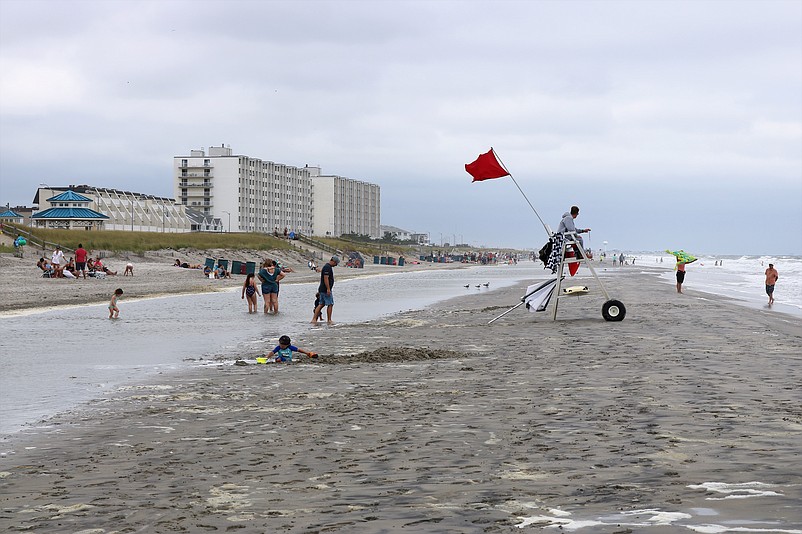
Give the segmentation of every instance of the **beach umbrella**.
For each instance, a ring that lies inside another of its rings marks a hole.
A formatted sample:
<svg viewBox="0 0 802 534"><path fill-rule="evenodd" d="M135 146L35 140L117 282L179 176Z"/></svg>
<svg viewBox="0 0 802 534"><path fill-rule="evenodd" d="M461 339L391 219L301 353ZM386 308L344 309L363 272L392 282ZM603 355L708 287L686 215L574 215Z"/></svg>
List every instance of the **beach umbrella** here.
<svg viewBox="0 0 802 534"><path fill-rule="evenodd" d="M528 286L526 293L522 300L530 312L538 312L545 311L549 303L551 297L556 287L557 279L555 278L542 283Z"/></svg>

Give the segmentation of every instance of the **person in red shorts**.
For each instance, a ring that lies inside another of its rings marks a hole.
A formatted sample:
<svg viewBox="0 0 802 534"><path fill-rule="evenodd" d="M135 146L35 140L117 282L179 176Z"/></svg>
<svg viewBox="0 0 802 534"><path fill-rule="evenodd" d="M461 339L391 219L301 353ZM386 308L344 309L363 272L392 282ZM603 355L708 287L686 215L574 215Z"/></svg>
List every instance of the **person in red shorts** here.
<svg viewBox="0 0 802 534"><path fill-rule="evenodd" d="M774 265L770 263L768 268L765 272L766 278L765 285L765 289L769 299L768 305L771 306L774 302L774 298L773 296L775 285L779 277L778 272L774 267Z"/></svg>

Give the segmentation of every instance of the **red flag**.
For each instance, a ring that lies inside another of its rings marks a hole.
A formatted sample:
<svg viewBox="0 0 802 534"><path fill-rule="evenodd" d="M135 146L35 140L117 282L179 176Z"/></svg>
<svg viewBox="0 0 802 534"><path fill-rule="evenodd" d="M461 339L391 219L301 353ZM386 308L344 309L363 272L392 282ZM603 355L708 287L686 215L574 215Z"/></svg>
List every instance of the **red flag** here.
<svg viewBox="0 0 802 534"><path fill-rule="evenodd" d="M492 147L489 152L482 154L473 162L465 165L465 169L473 178L472 182L503 177L509 174L501 165L495 156Z"/></svg>

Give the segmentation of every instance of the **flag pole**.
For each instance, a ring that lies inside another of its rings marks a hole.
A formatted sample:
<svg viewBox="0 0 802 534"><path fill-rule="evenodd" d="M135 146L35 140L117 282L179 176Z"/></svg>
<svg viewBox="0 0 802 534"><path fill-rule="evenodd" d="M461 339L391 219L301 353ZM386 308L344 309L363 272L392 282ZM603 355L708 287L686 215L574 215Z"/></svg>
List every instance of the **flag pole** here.
<svg viewBox="0 0 802 534"><path fill-rule="evenodd" d="M498 156L494 149L491 146L491 150L493 153L495 158L508 174L524 198L543 226L548 236L551 237L551 233L548 227L540 216L519 185L512 174L509 171Z"/></svg>

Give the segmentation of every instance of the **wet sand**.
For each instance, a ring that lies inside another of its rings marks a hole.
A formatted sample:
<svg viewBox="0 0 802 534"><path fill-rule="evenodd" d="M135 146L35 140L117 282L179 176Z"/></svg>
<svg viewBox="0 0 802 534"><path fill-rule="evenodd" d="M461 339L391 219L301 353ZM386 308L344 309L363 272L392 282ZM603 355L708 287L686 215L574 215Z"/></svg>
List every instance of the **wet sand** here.
<svg viewBox="0 0 802 534"><path fill-rule="evenodd" d="M52 420L49 429L17 435L5 446L15 451L0 459L0 530L42 532L517 532L559 526L567 532L725 532L746 526L764 532L802 532L802 396L802 320L765 310L751 310L720 298L691 291L678 296L671 285L633 271L605 278L609 291L627 305L627 319L616 324L601 320L601 298L592 296L561 300L558 321L519 308L488 327L487 322L519 301L523 287L471 294L427 309L367 323L312 328L295 344L320 353L319 359L290 365L231 365L230 361L128 387L81 411Z"/></svg>

